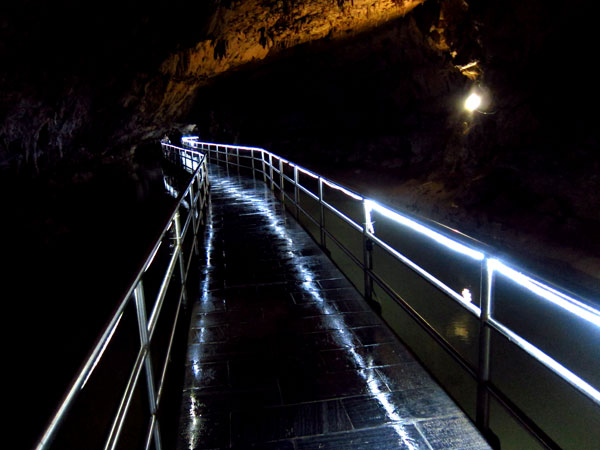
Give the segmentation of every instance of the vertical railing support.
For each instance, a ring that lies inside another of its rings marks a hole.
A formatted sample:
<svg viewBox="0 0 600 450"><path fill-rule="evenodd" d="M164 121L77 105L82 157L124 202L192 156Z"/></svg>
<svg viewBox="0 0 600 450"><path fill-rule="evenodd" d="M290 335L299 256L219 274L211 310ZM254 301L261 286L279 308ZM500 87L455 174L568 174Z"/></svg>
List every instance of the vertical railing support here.
<svg viewBox="0 0 600 450"><path fill-rule="evenodd" d="M284 205L285 207L285 201L284 182L283 167L283 163L281 158L279 158L279 162L280 182L280 191L281 201Z"/></svg>
<svg viewBox="0 0 600 450"><path fill-rule="evenodd" d="M252 171L253 180L255 180L255 164L254 153L254 149L250 150L251 159L251 163Z"/></svg>
<svg viewBox="0 0 600 450"><path fill-rule="evenodd" d="M269 153L269 165L270 171L269 169L270 187L271 191L274 191L274 180L273 167L272 154Z"/></svg>
<svg viewBox="0 0 600 450"><path fill-rule="evenodd" d="M196 256L200 254L198 246L197 231L198 233L198 221L199 217L196 216L199 208L197 203L199 198L195 196L194 188L194 184L192 183L189 190L190 196L190 210L189 212L192 216L193 249Z"/></svg>
<svg viewBox="0 0 600 450"><path fill-rule="evenodd" d="M322 247L326 249L326 238L324 224L324 216L323 193L323 179L319 175L318 182L318 186L319 208L319 213L320 221L319 219L320 235L320 242Z"/></svg>
<svg viewBox="0 0 600 450"><path fill-rule="evenodd" d="M265 159L265 155L264 151L261 150L262 171L263 173L263 180L266 185L267 181L267 177L265 163L266 163Z"/></svg>
<svg viewBox="0 0 600 450"><path fill-rule="evenodd" d="M148 323L146 315L146 308L142 281L140 280L135 288L134 293L140 339L141 345L146 348L144 362L147 384L148 400L149 402L150 416L156 419L157 410L156 401L156 395L154 383L153 370L150 352L150 343L148 335ZM157 450L162 449L158 421L156 421L153 430L154 443Z"/></svg>
<svg viewBox="0 0 600 450"><path fill-rule="evenodd" d="M298 184L299 177L298 172L298 168L295 164L294 167L294 198L295 210L295 214L297 221L299 218L299 182Z"/></svg>
<svg viewBox="0 0 600 450"><path fill-rule="evenodd" d="M373 302L373 282L370 274L371 274L373 267L373 260L372 256L373 248L373 243L368 234L370 223L370 216L367 211L369 210L364 205L367 200L363 199L364 222L363 227L363 260L364 282L364 298L371 306Z"/></svg>
<svg viewBox="0 0 600 450"><path fill-rule="evenodd" d="M492 275L489 270L487 258L483 258L481 265L480 312L479 348L478 369L477 403L476 406L476 425L485 437L489 437L489 421L490 395L487 387L490 376L491 332L489 322L491 315L492 293Z"/></svg>
<svg viewBox="0 0 600 450"><path fill-rule="evenodd" d="M182 238L179 209L178 209L174 217L174 230L175 234L176 246L175 251L179 251L179 257L180 277L182 288L182 301L184 305L187 305L187 296L185 284L186 278L184 257L183 253Z"/></svg>

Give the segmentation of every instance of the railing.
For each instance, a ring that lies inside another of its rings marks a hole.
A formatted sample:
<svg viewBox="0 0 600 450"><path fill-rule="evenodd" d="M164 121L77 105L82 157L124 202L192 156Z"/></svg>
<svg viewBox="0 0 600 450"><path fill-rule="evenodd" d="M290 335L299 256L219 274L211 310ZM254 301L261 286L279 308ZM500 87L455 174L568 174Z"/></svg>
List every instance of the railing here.
<svg viewBox="0 0 600 450"><path fill-rule="evenodd" d="M186 282L193 255L198 253L198 230L203 221L208 198L207 159L200 154L163 143L163 150L167 158L185 168L191 176L162 232L135 278L61 402L59 407L37 445L36 449L57 448L147 448L161 449L162 445L158 419L167 372L177 328L180 321L182 304L186 301ZM152 294L153 300L148 306L145 299ZM143 372L146 383L139 383Z"/></svg>
<svg viewBox="0 0 600 450"><path fill-rule="evenodd" d="M196 137L185 137L184 145L208 154L209 161L249 172L263 179L372 305L379 309L386 320L470 416L492 444L530 448L536 444L546 448L584 448L587 442L597 442L599 430L588 424L600 421L600 351L600 311L534 276L528 275L500 260L493 249L456 231L435 223L397 212L261 148L199 142ZM565 409L565 402L578 414L555 414Z"/></svg>

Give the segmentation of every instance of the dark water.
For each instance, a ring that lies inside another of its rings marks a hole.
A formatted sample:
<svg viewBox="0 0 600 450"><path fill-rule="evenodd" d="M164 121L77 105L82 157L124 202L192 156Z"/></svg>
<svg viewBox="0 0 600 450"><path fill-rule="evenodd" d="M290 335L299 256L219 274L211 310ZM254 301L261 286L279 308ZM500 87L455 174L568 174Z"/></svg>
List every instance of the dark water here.
<svg viewBox="0 0 600 450"><path fill-rule="evenodd" d="M2 275L2 297L5 308L4 315L14 326L10 334L9 361L11 383L20 393L11 409L26 421L28 433L23 443L23 448L30 448L39 436L73 377L121 299L175 206L175 198L166 191L164 181L167 176L171 185L183 184L190 175L157 164L142 168L132 175L119 169L105 168L88 181L60 187L38 183L9 185L7 178L3 180L2 254L5 268Z"/></svg>

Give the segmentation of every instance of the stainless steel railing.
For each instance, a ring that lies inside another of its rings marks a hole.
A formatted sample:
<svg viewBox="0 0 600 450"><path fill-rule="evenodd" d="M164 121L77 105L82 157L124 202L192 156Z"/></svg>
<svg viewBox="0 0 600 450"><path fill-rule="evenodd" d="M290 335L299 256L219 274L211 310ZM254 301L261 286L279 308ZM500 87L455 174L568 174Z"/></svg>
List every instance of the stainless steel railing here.
<svg viewBox="0 0 600 450"><path fill-rule="evenodd" d="M78 400L85 396L95 382L99 387L93 402L94 413L85 420L93 421L103 399L107 372L112 377L122 376L122 391L115 404L106 409L114 413L90 434L90 441L84 448L95 448L100 446L96 432L104 436L103 449L114 449L118 445L127 421L138 415L138 411L131 413L131 405L138 396L145 396L147 405L145 425L141 425L140 436L136 436L136 442L145 448L161 449L162 445L158 417L175 335L181 316L181 308L186 299L186 282L194 254L198 253L198 230L203 221L208 199L207 161L203 155L163 143L164 154L170 160L184 167L191 175L191 179L181 194L162 232L133 281L62 400L57 410L37 444L36 449L48 449L57 438L74 433L69 422L76 413ZM110 359L106 354L118 352L129 343L136 333L139 337L139 345L132 347L132 354ZM149 290L153 290L153 302L148 306L146 300ZM146 390L140 381L144 372ZM135 417L134 422L140 423L140 417ZM153 289L149 289L146 285L153 285Z"/></svg>
<svg viewBox="0 0 600 450"><path fill-rule="evenodd" d="M567 398L596 421L600 418L600 353L592 350L600 343L600 313L596 308L540 279L503 262L490 247L442 225L397 212L268 151L259 148L200 142L196 137L186 137L183 141L186 146L207 154L210 162L249 171L253 176L260 176L308 231L321 245L369 302L381 308L383 316L455 398L490 440L495 439L493 430L503 428L501 422L514 421L545 448L560 448L568 438L560 434L565 424L537 409L562 408L561 399ZM440 355L429 356L439 350L424 343L427 336L452 359L458 370L439 367ZM467 374L475 383L475 389L458 387L443 381L448 370L454 378ZM575 432L585 432L586 420L570 417ZM532 407L527 396L546 408ZM540 386L530 383L529 376L540 380Z"/></svg>

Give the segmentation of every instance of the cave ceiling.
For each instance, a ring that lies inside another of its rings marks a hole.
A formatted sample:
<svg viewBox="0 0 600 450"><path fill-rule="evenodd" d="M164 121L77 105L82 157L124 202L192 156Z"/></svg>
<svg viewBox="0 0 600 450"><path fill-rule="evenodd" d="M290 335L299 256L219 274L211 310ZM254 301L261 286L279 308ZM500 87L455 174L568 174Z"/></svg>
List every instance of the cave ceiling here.
<svg viewBox="0 0 600 450"><path fill-rule="evenodd" d="M409 206L418 193L487 222L504 214L503 227L535 205L539 212L524 227L543 228L548 236L562 229L559 238L599 243L596 223L600 222L597 108L599 99L597 77L590 62L595 55L595 15L590 2L444 0L215 0L203 2L180 0L160 4L110 0L94 6L71 0L54 1L5 1L0 22L0 171L34 176L55 172L58 165L73 172L84 166L131 158L140 142L154 141L175 129L194 131L206 139L264 146L328 173L335 167L387 173L390 180L414 187L403 202ZM465 98L474 88L484 94L482 109L467 113L462 106ZM453 220L447 213L439 220Z"/></svg>

